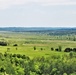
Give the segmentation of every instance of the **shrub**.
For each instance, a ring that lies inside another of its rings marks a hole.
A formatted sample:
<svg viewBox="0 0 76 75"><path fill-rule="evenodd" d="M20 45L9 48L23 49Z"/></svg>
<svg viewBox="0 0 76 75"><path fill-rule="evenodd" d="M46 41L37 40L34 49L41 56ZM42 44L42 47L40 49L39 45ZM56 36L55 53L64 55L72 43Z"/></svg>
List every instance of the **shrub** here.
<svg viewBox="0 0 76 75"><path fill-rule="evenodd" d="M0 42L0 45L3 46L7 46L8 45L7 42Z"/></svg>
<svg viewBox="0 0 76 75"><path fill-rule="evenodd" d="M40 49L43 50L43 48Z"/></svg>
<svg viewBox="0 0 76 75"><path fill-rule="evenodd" d="M17 54L17 58L20 58L23 57L19 54Z"/></svg>
<svg viewBox="0 0 76 75"><path fill-rule="evenodd" d="M12 45L15 46L19 46L16 44Z"/></svg>
<svg viewBox="0 0 76 75"><path fill-rule="evenodd" d="M0 72L5 72L5 70L2 66L0 69Z"/></svg>
<svg viewBox="0 0 76 75"><path fill-rule="evenodd" d="M58 51L58 48L56 48L55 51Z"/></svg>
<svg viewBox="0 0 76 75"><path fill-rule="evenodd" d="M36 50L36 46L34 46L34 50Z"/></svg>
<svg viewBox="0 0 76 75"><path fill-rule="evenodd" d="M71 48L67 48L63 51L65 52L69 52L73 50Z"/></svg>
<svg viewBox="0 0 76 75"><path fill-rule="evenodd" d="M52 46L51 50L53 51L54 49Z"/></svg>

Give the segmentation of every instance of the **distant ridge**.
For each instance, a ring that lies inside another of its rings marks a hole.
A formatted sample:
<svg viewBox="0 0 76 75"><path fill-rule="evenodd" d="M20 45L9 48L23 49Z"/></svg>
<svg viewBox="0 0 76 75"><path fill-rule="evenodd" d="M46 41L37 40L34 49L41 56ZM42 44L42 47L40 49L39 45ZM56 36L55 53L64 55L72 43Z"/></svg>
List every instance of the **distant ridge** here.
<svg viewBox="0 0 76 75"><path fill-rule="evenodd" d="M76 28L71 28L67 27L69 28L59 27L54 27L56 28L52 27L0 27L0 31L7 31L20 32L27 32L34 31L32 32L39 31L45 31L58 30L76 30Z"/></svg>

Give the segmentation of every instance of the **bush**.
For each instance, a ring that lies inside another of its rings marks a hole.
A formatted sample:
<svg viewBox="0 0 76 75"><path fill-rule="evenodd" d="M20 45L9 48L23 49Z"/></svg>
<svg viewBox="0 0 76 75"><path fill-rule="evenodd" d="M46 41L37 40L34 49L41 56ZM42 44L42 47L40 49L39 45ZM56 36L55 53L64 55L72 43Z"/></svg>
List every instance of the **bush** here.
<svg viewBox="0 0 76 75"><path fill-rule="evenodd" d="M16 44L12 45L15 46L19 46Z"/></svg>
<svg viewBox="0 0 76 75"><path fill-rule="evenodd" d="M21 54L17 54L17 58L21 58L23 56Z"/></svg>
<svg viewBox="0 0 76 75"><path fill-rule="evenodd" d="M67 48L63 51L65 52L69 52L73 50L71 48Z"/></svg>
<svg viewBox="0 0 76 75"><path fill-rule="evenodd" d="M36 46L34 46L34 50L36 50Z"/></svg>
<svg viewBox="0 0 76 75"><path fill-rule="evenodd" d="M58 51L58 48L56 48L55 51Z"/></svg>
<svg viewBox="0 0 76 75"><path fill-rule="evenodd" d="M2 66L0 69L0 72L5 72L5 70Z"/></svg>
<svg viewBox="0 0 76 75"><path fill-rule="evenodd" d="M43 50L43 48L40 49Z"/></svg>
<svg viewBox="0 0 76 75"><path fill-rule="evenodd" d="M13 53L12 57L16 57L18 55L14 54Z"/></svg>
<svg viewBox="0 0 76 75"><path fill-rule="evenodd" d="M53 51L54 49L52 46L51 50Z"/></svg>
<svg viewBox="0 0 76 75"><path fill-rule="evenodd" d="M0 45L3 46L7 46L8 45L7 42L0 42Z"/></svg>

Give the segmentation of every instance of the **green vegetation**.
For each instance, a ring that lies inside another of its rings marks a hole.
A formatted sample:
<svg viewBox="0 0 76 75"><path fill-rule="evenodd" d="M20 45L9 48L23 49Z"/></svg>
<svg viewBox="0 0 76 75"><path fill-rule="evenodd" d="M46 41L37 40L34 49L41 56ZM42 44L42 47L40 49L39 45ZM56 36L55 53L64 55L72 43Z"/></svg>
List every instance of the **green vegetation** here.
<svg viewBox="0 0 76 75"><path fill-rule="evenodd" d="M76 42L75 37L76 37L75 33L75 29L73 32L68 30L69 32L66 31L65 33L64 30L65 30L64 28L63 32L62 30L56 30L58 29L51 31L53 32L48 31L44 30L46 31L39 31L33 32L35 31L21 32L13 32L9 31L5 32L5 31L0 32L0 75L76 75ZM58 31L57 33L53 33L57 31ZM64 36L63 34L62 34L63 33L64 31Z"/></svg>
<svg viewBox="0 0 76 75"><path fill-rule="evenodd" d="M58 55L54 54L54 55L52 54L51 56L44 58L46 57L35 57L32 59L31 59L27 56L19 54L13 54L3 53L5 54L0 53L0 74L3 75L20 75L18 74L23 75L66 75L64 74L69 75L75 75L76 73L76 56L75 54L71 52L72 53L67 54L69 55L65 54L61 56L62 55Z"/></svg>

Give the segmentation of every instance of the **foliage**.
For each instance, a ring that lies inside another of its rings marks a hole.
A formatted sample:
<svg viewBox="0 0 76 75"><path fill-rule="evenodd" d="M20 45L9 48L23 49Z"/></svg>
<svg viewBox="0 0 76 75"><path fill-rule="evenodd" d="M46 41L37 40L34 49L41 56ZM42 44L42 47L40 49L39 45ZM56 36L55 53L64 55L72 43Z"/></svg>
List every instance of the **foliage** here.
<svg viewBox="0 0 76 75"><path fill-rule="evenodd" d="M64 54L61 58L59 55L56 55L56 57L54 56L48 57L50 58L39 57L31 59L28 57L24 55L18 54L8 54L8 52L6 56L6 53L4 54L1 53L0 58L1 56L0 61L0 73L5 74L5 73L9 75L20 75L18 74L23 75L74 75L76 71L76 59L75 61L76 58L75 58L73 53L69 53L69 56L66 57ZM5 65L2 65L3 64Z"/></svg>

